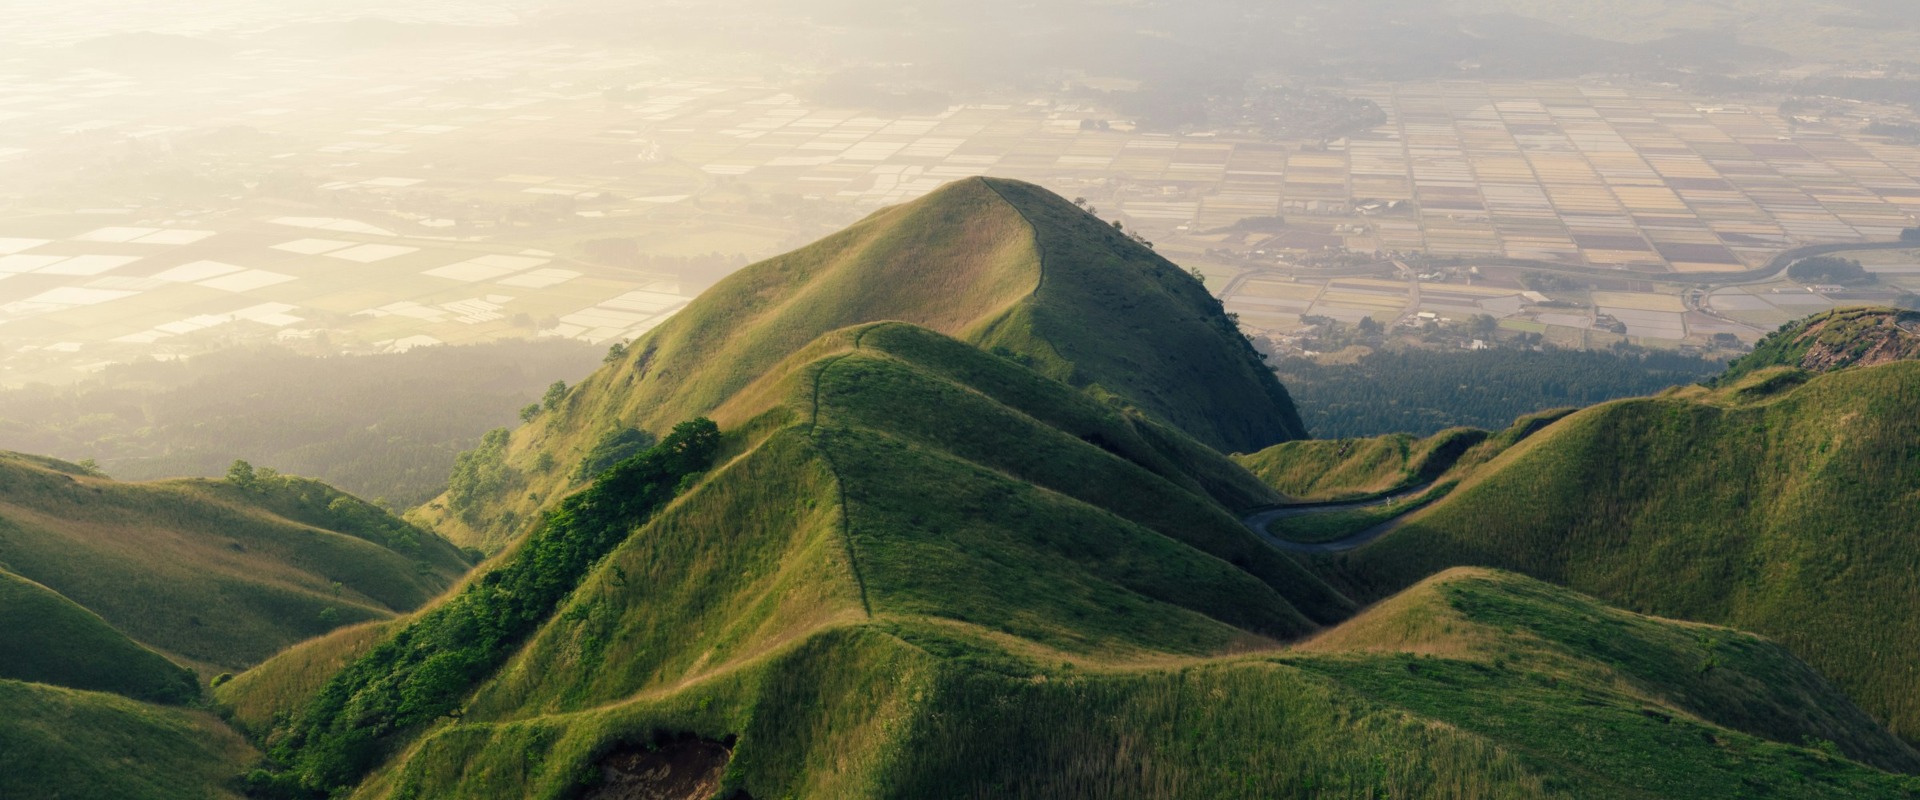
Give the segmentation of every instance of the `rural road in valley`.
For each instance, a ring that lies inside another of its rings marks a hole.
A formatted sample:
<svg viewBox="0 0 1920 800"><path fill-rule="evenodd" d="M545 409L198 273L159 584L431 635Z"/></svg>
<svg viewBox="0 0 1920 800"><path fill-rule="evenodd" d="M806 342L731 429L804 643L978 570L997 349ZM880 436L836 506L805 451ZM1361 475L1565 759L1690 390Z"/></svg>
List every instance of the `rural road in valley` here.
<svg viewBox="0 0 1920 800"><path fill-rule="evenodd" d="M1392 518L1343 538L1327 542L1307 543L1288 541L1268 532L1269 524L1279 519L1382 506L1413 499L1430 489L1433 484L1428 483L1382 497L1359 501L1292 505L1260 510L1242 518L1242 523L1262 539L1283 550L1306 553L1333 553L1349 551L1374 541L1397 527L1402 520L1403 515Z"/></svg>

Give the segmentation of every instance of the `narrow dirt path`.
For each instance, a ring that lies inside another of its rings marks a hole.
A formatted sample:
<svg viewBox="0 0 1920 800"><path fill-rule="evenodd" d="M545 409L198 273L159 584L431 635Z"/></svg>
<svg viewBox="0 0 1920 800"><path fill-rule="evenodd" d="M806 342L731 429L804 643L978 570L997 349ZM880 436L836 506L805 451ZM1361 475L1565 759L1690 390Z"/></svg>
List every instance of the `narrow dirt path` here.
<svg viewBox="0 0 1920 800"><path fill-rule="evenodd" d="M1382 497L1358 501L1330 503L1302 504L1261 510L1242 518L1242 524L1264 540L1283 550L1306 553L1333 553L1349 551L1374 541L1397 527L1404 518L1403 514L1337 540L1327 542L1309 543L1288 541L1270 533L1268 528L1275 520L1397 504L1420 496L1434 486L1431 482Z"/></svg>

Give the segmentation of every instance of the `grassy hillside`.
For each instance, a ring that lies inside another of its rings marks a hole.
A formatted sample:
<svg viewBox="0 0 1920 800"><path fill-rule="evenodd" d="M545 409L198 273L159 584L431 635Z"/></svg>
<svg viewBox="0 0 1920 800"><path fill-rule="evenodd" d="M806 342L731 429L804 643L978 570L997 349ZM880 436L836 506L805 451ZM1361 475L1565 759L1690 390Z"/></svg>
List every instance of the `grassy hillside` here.
<svg viewBox="0 0 1920 800"><path fill-rule="evenodd" d="M1920 363L1898 362L1819 375L1783 368L1757 372L1721 388L1680 390L1655 398L1612 403L1575 413L1508 451L1387 537L1324 566L1360 597L1384 597L1448 565L1475 564L1511 569L1593 594L1633 610L1736 626L1772 637L1831 678L1863 707L1910 741L1920 734L1920 532L1920 448Z"/></svg>
<svg viewBox="0 0 1920 800"><path fill-rule="evenodd" d="M1915 755L1807 669L1756 638L1713 628L1727 655L1701 673L1694 628L1623 614L1519 578L1487 578L1449 611L1432 585L1416 616L1441 618L1494 648L1418 659L1382 634L1377 610L1289 652L1279 648L1352 616L1351 603L1241 528L1224 506L1272 495L1222 456L1185 446L1183 435L1003 357L913 325L885 322L834 333L798 351L714 412L727 426L713 464L655 512L623 518L631 533L562 534L579 516L563 510L490 564L458 597L486 598L537 567L566 596L481 663L464 654L497 634L434 622L479 598L435 606L369 647L347 633L233 683L301 687L342 658L350 662L269 737L288 772L272 785L290 793L351 785L353 797L590 796L596 786L651 786L638 764L680 762L725 796L786 797L1774 797L1903 796L1906 780L1840 756L1905 769ZM634 493L605 477L565 506L587 509ZM270 709L305 690L222 693ZM556 540L596 543L572 561L545 556ZM1511 723L1482 711L1515 710Z"/></svg>
<svg viewBox="0 0 1920 800"><path fill-rule="evenodd" d="M1647 718L1630 725L1605 725L1623 732L1614 752L1561 753L1514 740L1532 759L1641 758L1631 738L1673 723L1648 714L1648 710L1791 744L1827 742L1850 759L1897 772L1920 772L1920 753L1885 730L1811 668L1773 642L1736 630L1643 616L1611 608L1577 593L1514 574L1460 567L1428 579L1294 649L1312 655L1311 668L1338 675L1400 705L1473 729L1510 730L1546 745L1548 727L1527 731L1529 715L1599 718L1624 712ZM1747 781L1703 774L1668 778L1725 783L1732 789ZM1503 703L1490 705L1478 689L1507 684ZM1473 676L1463 686L1450 679L1462 675Z"/></svg>
<svg viewBox="0 0 1920 800"><path fill-rule="evenodd" d="M1470 449L1488 438L1487 432L1464 428L1449 430L1425 439L1403 434L1362 439L1310 440L1284 443L1254 454L1236 456L1234 460L1284 495L1297 502L1332 502L1382 495L1430 482L1449 470Z"/></svg>
<svg viewBox="0 0 1920 800"><path fill-rule="evenodd" d="M246 743L208 714L143 704L112 694L81 691L0 679L0 798L113 798L117 800L200 800L240 796L226 786L256 755Z"/></svg>
<svg viewBox="0 0 1920 800"><path fill-rule="evenodd" d="M213 688L212 695L215 701L230 712L230 720L237 728L261 736L312 700L330 678L394 632L393 628L407 618L402 617L340 628L322 636L304 641L279 653L262 663Z"/></svg>
<svg viewBox="0 0 1920 800"><path fill-rule="evenodd" d="M131 640L96 615L45 587L0 569L0 678L60 685L74 688L115 693L142 700L181 703L200 695L195 674Z"/></svg>
<svg viewBox="0 0 1920 800"><path fill-rule="evenodd" d="M887 619L901 637L940 639L934 620L972 625L1085 658L1116 654L1210 655L1301 635L1351 612L1350 604L1300 567L1255 540L1219 503L1254 503L1271 494L1224 458L1164 427L1000 357L916 326L886 322L830 335L719 411L726 420L751 412L722 451L723 464L656 518L621 518L640 529L623 539L562 531L581 515L562 510L449 603L431 609L347 667L276 735L297 780L311 788L337 786L390 745L348 742L351 730L415 730L438 715L404 710L413 700L376 713L359 698L381 693L457 700L466 721L577 710L748 664L782 643L846 621ZM415 690L436 660L411 665L420 642L469 641L470 634L430 634L448 624L522 569L553 570L543 555L550 541L617 542L606 558L574 562L589 574L554 573L540 585L578 586L496 676L488 656L458 656L460 683ZM595 508L627 493L611 481L631 460L565 502L564 508ZM479 688L470 702L454 684Z"/></svg>
<svg viewBox="0 0 1920 800"><path fill-rule="evenodd" d="M573 468L607 435L635 427L657 434L677 421L708 414L828 332L871 321L902 320L1002 353L1070 386L1137 408L1208 447L1250 451L1304 434L1288 397L1211 296L1188 274L1068 202L1035 187L1013 181L974 179L953 183L921 200L888 209L809 247L745 268L714 287L670 321L627 348L624 358L595 374L505 443L473 463L484 491L451 493L422 510L416 518L463 544L494 551L525 531L545 503L583 483Z"/></svg>
<svg viewBox="0 0 1920 800"><path fill-rule="evenodd" d="M1753 352L1733 362L1715 385L1730 386L1757 372L1776 367L1792 367L1818 372L1920 358L1920 312L1881 308L1851 308L1824 312L1788 324L1763 338Z"/></svg>
<svg viewBox="0 0 1920 800"><path fill-rule="evenodd" d="M248 487L202 480L134 484L111 481L45 460L0 454L0 569L42 586L94 614L130 639L208 672L243 669L293 643L354 622L384 618L415 607L440 593L467 568L463 556L445 541L320 484L288 477L264 476Z"/></svg>

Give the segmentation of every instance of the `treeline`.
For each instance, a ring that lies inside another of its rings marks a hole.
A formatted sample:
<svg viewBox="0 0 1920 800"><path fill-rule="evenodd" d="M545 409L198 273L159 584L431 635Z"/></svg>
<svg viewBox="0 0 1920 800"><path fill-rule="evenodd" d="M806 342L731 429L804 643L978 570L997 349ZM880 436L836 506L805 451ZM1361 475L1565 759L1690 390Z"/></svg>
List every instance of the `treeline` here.
<svg viewBox="0 0 1920 800"><path fill-rule="evenodd" d="M1724 363L1670 352L1625 348L1616 351L1532 350L1503 349L1475 351L1383 350L1366 355L1351 365L1323 365L1298 356L1279 360L1276 369L1295 401L1310 432L1317 438L1345 438L1407 433L1426 436L1457 425L1498 431L1522 415L1556 407L1585 406L1619 398L1649 395L1673 386L1699 382L1720 372Z"/></svg>
<svg viewBox="0 0 1920 800"><path fill-rule="evenodd" d="M0 449L89 461L120 480L223 475L235 459L315 478L397 509L425 502L443 489L459 453L475 447L488 430L513 423L522 406L541 397L555 379L584 376L597 366L604 351L575 342L547 340L415 349L402 354L314 357L275 348L226 351L177 362L148 362L110 367L98 377L74 386L34 386L0 392Z"/></svg>

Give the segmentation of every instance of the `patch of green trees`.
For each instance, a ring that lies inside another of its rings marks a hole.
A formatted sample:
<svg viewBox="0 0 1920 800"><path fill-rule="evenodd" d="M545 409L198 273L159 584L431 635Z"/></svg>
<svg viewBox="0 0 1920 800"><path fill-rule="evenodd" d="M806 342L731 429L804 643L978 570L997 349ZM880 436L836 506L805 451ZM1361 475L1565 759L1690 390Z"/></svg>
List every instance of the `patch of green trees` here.
<svg viewBox="0 0 1920 800"><path fill-rule="evenodd" d="M1293 357L1280 360L1276 368L1313 436L1321 438L1353 438L1398 433L1426 436L1451 427L1503 428L1519 416L1556 407L1585 406L1614 399L1653 394L1670 387L1705 380L1724 369L1722 362L1676 353L1627 347L1612 351L1494 349L1485 351L1381 350L1362 357L1355 364L1323 365L1309 359Z"/></svg>
<svg viewBox="0 0 1920 800"><path fill-rule="evenodd" d="M1787 273L1790 279L1805 284L1827 284L1853 285L1876 282L1876 277L1865 269L1860 261L1833 256L1816 256L1799 260L1789 267Z"/></svg>

